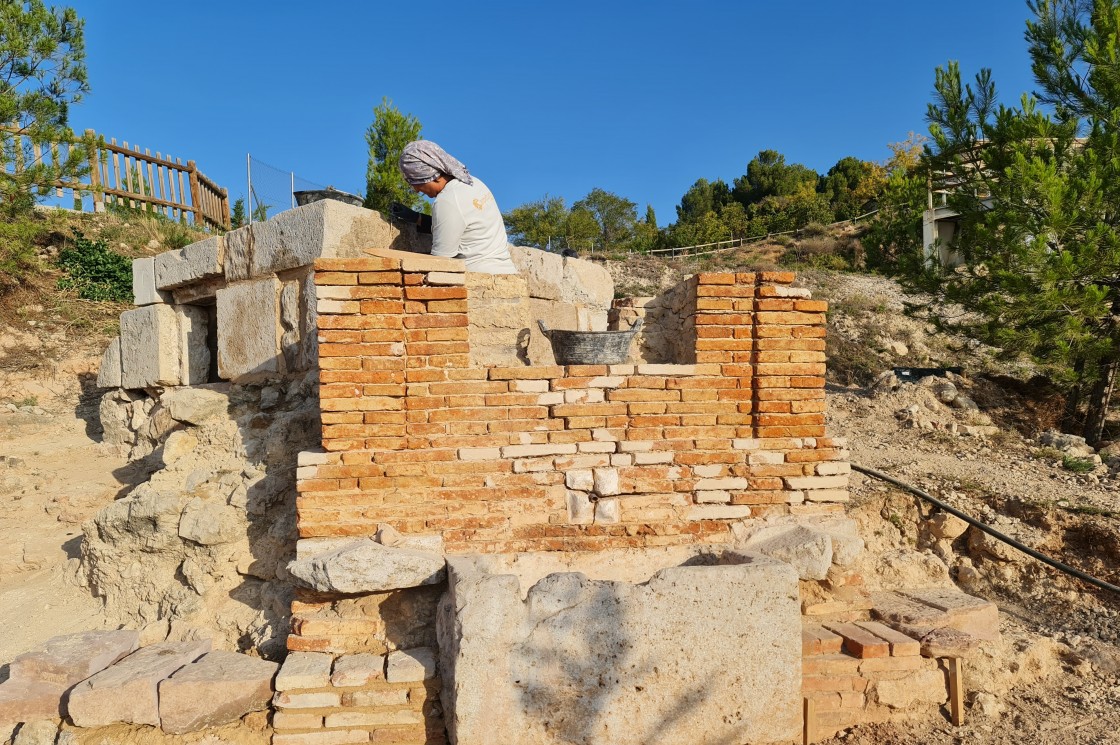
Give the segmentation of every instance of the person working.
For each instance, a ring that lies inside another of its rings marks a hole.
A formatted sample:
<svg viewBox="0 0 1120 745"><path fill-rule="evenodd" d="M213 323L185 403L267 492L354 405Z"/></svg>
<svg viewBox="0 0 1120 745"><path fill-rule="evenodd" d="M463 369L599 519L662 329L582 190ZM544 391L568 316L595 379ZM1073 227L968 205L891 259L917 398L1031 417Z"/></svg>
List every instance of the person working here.
<svg viewBox="0 0 1120 745"><path fill-rule="evenodd" d="M408 144L403 150L399 160L400 171L413 190L434 199L430 221L433 238L432 255L457 258L465 261L467 271L496 274L515 274L519 272L510 257L506 232L501 213L490 190L481 180L471 175L463 164L432 141L418 140ZM427 216L395 202L389 209L395 219L425 227Z"/></svg>

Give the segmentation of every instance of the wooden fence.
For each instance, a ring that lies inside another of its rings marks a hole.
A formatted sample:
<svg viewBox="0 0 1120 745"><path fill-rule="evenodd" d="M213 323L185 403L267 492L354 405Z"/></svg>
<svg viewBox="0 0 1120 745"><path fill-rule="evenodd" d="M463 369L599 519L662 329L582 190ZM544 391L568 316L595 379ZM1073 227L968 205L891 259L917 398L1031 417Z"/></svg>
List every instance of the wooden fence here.
<svg viewBox="0 0 1120 745"><path fill-rule="evenodd" d="M87 194L91 198L93 211L100 212L113 205L157 213L172 219L192 222L199 227L207 226L228 229L231 225L228 192L202 174L193 159L186 162L158 152L153 156L149 150L111 139L107 142L92 130L85 130L86 139L52 144L44 147L31 142L31 155L35 162L63 163L70 157L72 148L84 148L89 171L81 181L58 181L54 185L57 197L64 197L66 189L71 192L76 206L85 204ZM10 165L17 173L24 168L22 142L16 141L16 163L0 165L6 167ZM19 140L25 136L11 128L4 128Z"/></svg>

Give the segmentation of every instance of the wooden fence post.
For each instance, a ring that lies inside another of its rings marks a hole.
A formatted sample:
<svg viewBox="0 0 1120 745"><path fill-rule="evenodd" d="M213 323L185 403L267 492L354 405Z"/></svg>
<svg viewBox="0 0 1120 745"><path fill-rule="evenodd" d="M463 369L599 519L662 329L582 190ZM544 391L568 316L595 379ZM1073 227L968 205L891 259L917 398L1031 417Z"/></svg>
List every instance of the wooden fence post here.
<svg viewBox="0 0 1120 745"><path fill-rule="evenodd" d="M205 224L205 220L202 209L201 198L201 189L198 177L198 171L195 160L188 160L187 165L191 197L191 205L195 218L195 228L202 228Z"/></svg>
<svg viewBox="0 0 1120 745"><path fill-rule="evenodd" d="M92 196L95 214L105 212L104 194L101 190L100 155L99 147L96 141L96 134L93 129L85 129L87 155L90 169L90 179Z"/></svg>

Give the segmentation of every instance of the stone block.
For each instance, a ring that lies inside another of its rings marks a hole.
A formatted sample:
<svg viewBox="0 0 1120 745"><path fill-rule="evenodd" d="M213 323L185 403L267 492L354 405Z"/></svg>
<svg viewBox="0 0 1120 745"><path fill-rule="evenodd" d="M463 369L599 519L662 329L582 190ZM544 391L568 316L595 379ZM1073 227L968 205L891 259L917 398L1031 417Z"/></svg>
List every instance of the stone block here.
<svg viewBox="0 0 1120 745"><path fill-rule="evenodd" d="M552 365L556 364L550 340L543 335L537 322L543 320L549 329L578 330L578 313L575 305L554 300L531 297L529 301L530 318L529 329L529 346L528 351L530 363L534 365Z"/></svg>
<svg viewBox="0 0 1120 745"><path fill-rule="evenodd" d="M877 702L895 709L906 709L918 704L941 704L947 700L948 692L946 674L940 670L922 670L901 678L880 680L875 685Z"/></svg>
<svg viewBox="0 0 1120 745"><path fill-rule="evenodd" d="M743 546L745 550L763 554L793 566L797 571L801 579L824 580L832 562L833 550L831 538L827 534L799 525L778 525L765 527L752 534Z"/></svg>
<svg viewBox="0 0 1120 745"><path fill-rule="evenodd" d="M211 355L207 340L209 329L209 317L205 308L188 305L174 305L178 320L180 363L180 385L193 386L207 383L211 361Z"/></svg>
<svg viewBox="0 0 1120 745"><path fill-rule="evenodd" d="M181 249L163 252L155 257L155 286L162 291L181 287L189 284L222 276L225 250L223 236L214 236L189 245Z"/></svg>
<svg viewBox="0 0 1120 745"><path fill-rule="evenodd" d="M0 685L0 728L9 729L19 723L46 719L59 720L65 713L63 698L68 686L51 684L32 680L15 680L9 679Z"/></svg>
<svg viewBox="0 0 1120 745"><path fill-rule="evenodd" d="M438 667L435 650L427 647L416 648L391 652L386 656L385 677L386 681L391 683L406 682L417 682L434 678Z"/></svg>
<svg viewBox="0 0 1120 745"><path fill-rule="evenodd" d="M172 734L180 734L225 724L238 720L247 713L266 709L272 695L272 680L279 666L275 663L231 652L213 651L159 683L159 710L162 730Z"/></svg>
<svg viewBox="0 0 1120 745"><path fill-rule="evenodd" d="M401 269L406 272L433 272L466 273L466 263L459 259L434 256L386 247L366 246L358 255L362 254L399 261Z"/></svg>
<svg viewBox="0 0 1120 745"><path fill-rule="evenodd" d="M289 372L304 369L304 357L301 342L303 332L302 323L302 312L300 304L301 281L284 281L280 294L280 345L285 365L285 370Z"/></svg>
<svg viewBox="0 0 1120 745"><path fill-rule="evenodd" d="M445 720L453 742L464 745L517 742L521 745L555 745L578 742L587 745L644 745L668 743L788 742L799 735L801 724L801 630L796 573L786 565L754 555L731 565L675 567L661 570L643 584L591 580L581 574L551 574L535 584L524 599L516 577L460 571L457 564L437 622ZM736 664L727 665L728 644L736 649Z"/></svg>
<svg viewBox="0 0 1120 745"><path fill-rule="evenodd" d="M119 335L111 341L102 356L97 379L97 388L111 388L120 387L122 382L121 341Z"/></svg>
<svg viewBox="0 0 1120 745"><path fill-rule="evenodd" d="M576 258L567 258L557 254L537 249L510 245L511 259L528 282L530 297L586 306L605 311L610 307L614 294L614 284L609 272L597 263Z"/></svg>
<svg viewBox="0 0 1120 745"><path fill-rule="evenodd" d="M163 292L157 288L155 270L155 257L150 257L133 259L132 266L132 282L135 305L140 306L172 302L170 293Z"/></svg>
<svg viewBox="0 0 1120 745"><path fill-rule="evenodd" d="M593 470L594 492L600 496L613 496L620 493L620 479L617 469L611 468L597 468Z"/></svg>
<svg viewBox="0 0 1120 745"><path fill-rule="evenodd" d="M302 693L282 691L278 691L271 701L275 708L283 709L329 708L341 706L341 697L339 693L333 692L322 692Z"/></svg>
<svg viewBox="0 0 1120 745"><path fill-rule="evenodd" d="M122 372L122 387L132 389L160 386L173 386L181 384L181 356L179 322L179 315L171 305L152 305L123 312L120 318L120 337Z"/></svg>
<svg viewBox="0 0 1120 745"><path fill-rule="evenodd" d="M219 377L230 380L258 373L279 372L280 337L279 304L281 284L275 277L233 284L217 292L218 356Z"/></svg>
<svg viewBox="0 0 1120 745"><path fill-rule="evenodd" d="M158 687L160 681L210 651L210 640L178 642L162 642L139 649L103 671L80 683L70 692L68 700L68 715L75 725L82 727L104 726L118 722L158 726L160 722L159 712Z"/></svg>
<svg viewBox="0 0 1120 745"><path fill-rule="evenodd" d="M161 399L163 406L167 408L172 419L189 424L199 425L208 420L216 418L228 418L229 398L223 389L191 387L193 388L182 388L166 392Z"/></svg>
<svg viewBox="0 0 1120 745"><path fill-rule="evenodd" d="M370 743L370 732L366 730L334 730L330 731L286 734L276 733L271 740L271 745L353 745L359 743Z"/></svg>
<svg viewBox="0 0 1120 745"><path fill-rule="evenodd" d="M353 540L335 551L292 562L288 568L292 575L305 585L320 592L355 593L383 592L391 590L441 583L446 577L446 564L442 555L425 551L386 546L369 538Z"/></svg>
<svg viewBox="0 0 1120 745"><path fill-rule="evenodd" d="M56 686L69 687L102 670L135 650L138 645L138 632L131 630L93 631L53 637L39 648L16 657L10 664L10 680L38 682Z"/></svg>
<svg viewBox="0 0 1120 745"><path fill-rule="evenodd" d="M337 687L359 687L368 685L384 678L384 672L385 658L381 655L364 653L345 655L335 660L330 678L330 685Z"/></svg>
<svg viewBox="0 0 1120 745"><path fill-rule="evenodd" d="M286 691L298 689L311 689L327 687L330 683L333 658L332 654L312 652L293 652L288 654L276 677L274 686L277 691Z"/></svg>

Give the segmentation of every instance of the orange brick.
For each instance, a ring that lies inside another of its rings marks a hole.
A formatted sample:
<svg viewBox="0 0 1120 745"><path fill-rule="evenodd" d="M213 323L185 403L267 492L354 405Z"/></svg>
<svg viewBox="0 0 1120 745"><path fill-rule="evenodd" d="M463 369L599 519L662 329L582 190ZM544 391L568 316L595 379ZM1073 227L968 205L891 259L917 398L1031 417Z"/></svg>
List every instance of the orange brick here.
<svg viewBox="0 0 1120 745"><path fill-rule="evenodd" d="M722 273L704 272L697 275L699 285L732 285L736 284L736 275L733 273Z"/></svg>
<svg viewBox="0 0 1120 745"><path fill-rule="evenodd" d="M468 310L468 304L466 300L443 300L441 301L432 301L428 303L427 311L433 313L466 313Z"/></svg>
<svg viewBox="0 0 1120 745"><path fill-rule="evenodd" d="M750 314L722 313L697 313L695 320L696 326L707 325L725 325L723 326L749 325L754 321L754 317Z"/></svg>
<svg viewBox="0 0 1120 745"><path fill-rule="evenodd" d="M762 311L791 311L795 310L795 301L792 299L759 299L754 302L755 310Z"/></svg>
<svg viewBox="0 0 1120 745"><path fill-rule="evenodd" d="M362 300L360 303L360 312L363 314L400 314L404 312L404 303L394 300Z"/></svg>
<svg viewBox="0 0 1120 745"><path fill-rule="evenodd" d="M361 330L372 329L401 329L403 325L401 316L389 315L331 315L318 317L318 326L319 330L328 329L357 329Z"/></svg>
<svg viewBox="0 0 1120 745"><path fill-rule="evenodd" d="M405 328L436 328L465 327L469 325L468 315L464 314L429 314L427 315L419 315L405 316L403 320L403 324Z"/></svg>
<svg viewBox="0 0 1120 745"><path fill-rule="evenodd" d="M316 271L348 272L353 271L374 271L399 268L399 261L383 257L361 257L337 258L329 257L315 259L313 265Z"/></svg>
<svg viewBox="0 0 1120 745"><path fill-rule="evenodd" d="M696 328L696 334L698 338L732 338L734 334L734 330L740 327L730 326L708 325L703 325Z"/></svg>
<svg viewBox="0 0 1120 745"><path fill-rule="evenodd" d="M389 285L398 286L402 284L402 274L398 271L364 271L358 274L358 283L361 285Z"/></svg>
<svg viewBox="0 0 1120 745"><path fill-rule="evenodd" d="M818 300L797 300L795 303L795 307L797 311L809 312L826 312L828 308L828 304L826 301Z"/></svg>
<svg viewBox="0 0 1120 745"><path fill-rule="evenodd" d="M489 368L488 373L489 380L523 380L546 379L562 379L565 375L565 368L558 366L528 366L512 368Z"/></svg>
<svg viewBox="0 0 1120 745"><path fill-rule="evenodd" d="M406 287L405 292L405 297L410 300L456 300L460 299L465 300L467 297L467 291L465 287L431 287L422 286L418 287Z"/></svg>
<svg viewBox="0 0 1120 745"><path fill-rule="evenodd" d="M825 430L824 426L759 426L756 433L758 437L766 438L777 437L819 437L825 435Z"/></svg>
<svg viewBox="0 0 1120 745"><path fill-rule="evenodd" d="M754 286L702 285L697 288L696 294L697 298L697 308L700 308L700 298L753 298L754 294Z"/></svg>
<svg viewBox="0 0 1120 745"><path fill-rule="evenodd" d="M352 272L316 271L314 278L315 285L325 285L344 286L357 284L357 274Z"/></svg>
<svg viewBox="0 0 1120 745"><path fill-rule="evenodd" d="M696 299L696 310L701 311L710 310L729 311L733 310L733 302L729 299L706 297Z"/></svg>
<svg viewBox="0 0 1120 745"><path fill-rule="evenodd" d="M795 279L795 274L792 272L770 271L757 272L758 280L763 283L784 284L791 284Z"/></svg>

